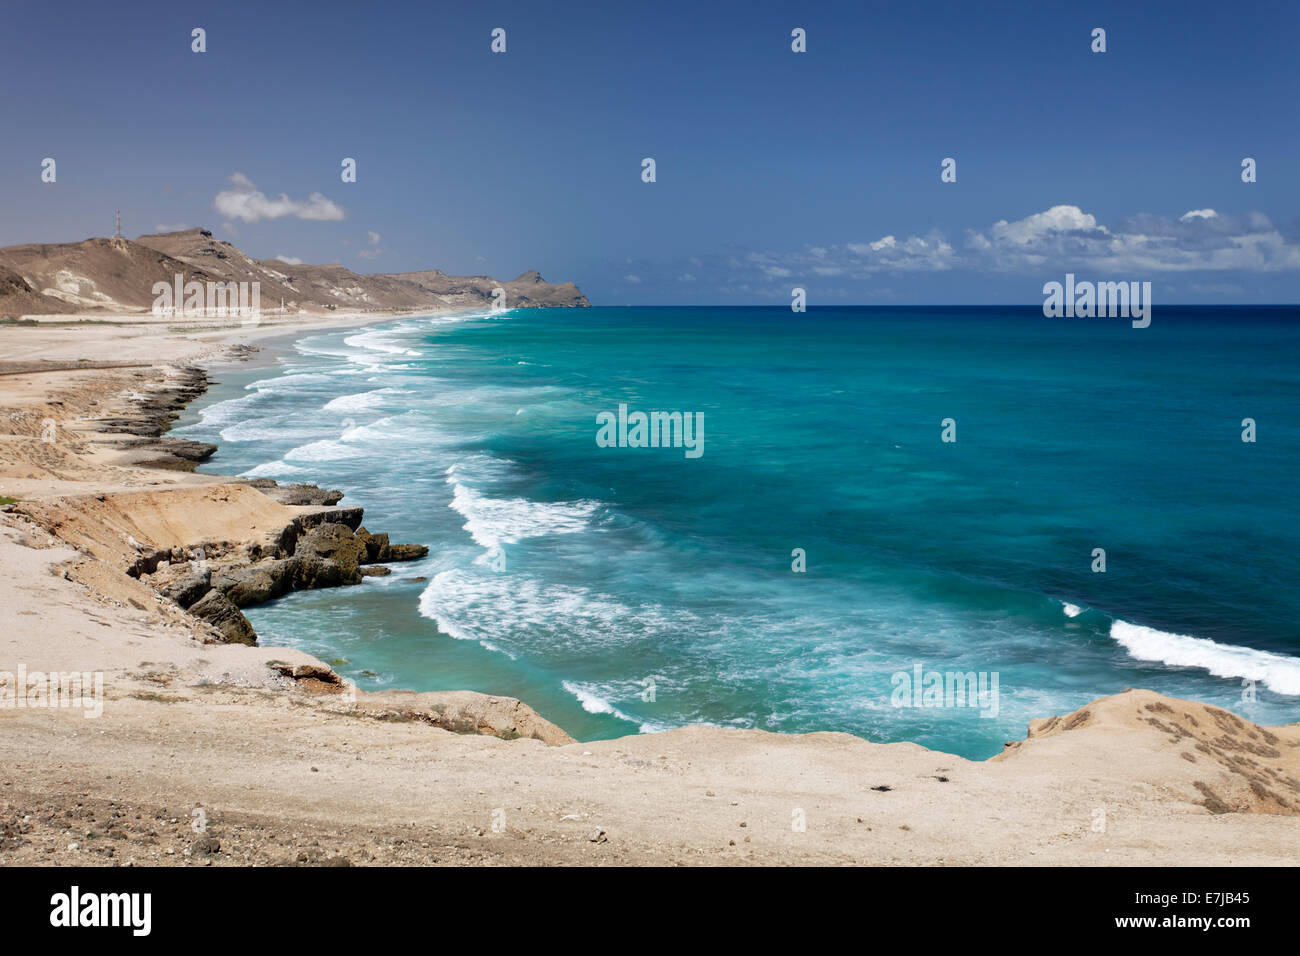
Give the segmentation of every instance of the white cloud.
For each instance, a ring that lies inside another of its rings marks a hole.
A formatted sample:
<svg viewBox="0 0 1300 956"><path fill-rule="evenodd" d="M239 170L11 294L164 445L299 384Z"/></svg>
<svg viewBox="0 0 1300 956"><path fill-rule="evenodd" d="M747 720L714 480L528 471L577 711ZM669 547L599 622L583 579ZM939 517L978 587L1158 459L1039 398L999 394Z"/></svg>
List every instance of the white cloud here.
<svg viewBox="0 0 1300 956"><path fill-rule="evenodd" d="M303 260L299 258L282 254L280 254L275 257L278 260L290 265L299 265L303 264Z"/></svg>
<svg viewBox="0 0 1300 956"><path fill-rule="evenodd" d="M380 234L374 231L368 231L367 234L370 245L378 245L381 239Z"/></svg>
<svg viewBox="0 0 1300 956"><path fill-rule="evenodd" d="M643 281L639 276L631 274L624 276L624 281L631 284L639 284Z"/></svg>
<svg viewBox="0 0 1300 956"><path fill-rule="evenodd" d="M314 192L305 200L293 200L283 193L277 198L269 197L261 191L243 174L236 172L229 177L234 187L218 193L214 200L214 208L222 215L245 222L256 222L260 220L290 217L307 220L330 221L346 218L342 208L318 192Z"/></svg>
<svg viewBox="0 0 1300 956"><path fill-rule="evenodd" d="M1245 272L1300 271L1300 242L1280 231L1258 211L1231 217L1206 208L1173 218L1143 213L1108 227L1075 205L1058 205L1015 221L999 220L984 230L968 230L959 250L939 231L903 238L890 234L876 240L832 246L810 246L796 253L752 252L744 265L733 258L725 264L742 273L749 267L766 278L839 277L862 279L884 273L948 271L1041 273L1047 271L1090 269L1111 274L1143 274L1186 271Z"/></svg>
<svg viewBox="0 0 1300 956"><path fill-rule="evenodd" d="M182 222L170 224L158 223L155 228L156 232L160 233L184 231L188 229L188 225Z"/></svg>
<svg viewBox="0 0 1300 956"><path fill-rule="evenodd" d="M989 229L995 239L1026 245L1055 234L1078 232L1087 233L1097 232L1105 234L1107 228L1098 226L1095 217L1082 211L1079 207L1072 205L1057 205L1043 212L1037 213L1015 222L1000 220Z"/></svg>

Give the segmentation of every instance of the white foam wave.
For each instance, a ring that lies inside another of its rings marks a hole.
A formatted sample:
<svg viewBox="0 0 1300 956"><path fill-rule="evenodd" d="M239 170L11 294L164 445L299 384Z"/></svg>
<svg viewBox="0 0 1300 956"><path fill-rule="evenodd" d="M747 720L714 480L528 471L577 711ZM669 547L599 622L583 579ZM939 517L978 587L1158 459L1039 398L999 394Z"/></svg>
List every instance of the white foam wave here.
<svg viewBox="0 0 1300 956"><path fill-rule="evenodd" d="M250 391L272 393L290 391L302 385L319 384L331 382L331 376L323 373L311 372L302 373L292 373L255 381L248 384L245 388Z"/></svg>
<svg viewBox="0 0 1300 956"><path fill-rule="evenodd" d="M353 348L359 348L386 354L410 356L421 356L420 352L406 347L393 341L392 336L400 333L400 329L379 331L366 331L344 339L344 344Z"/></svg>
<svg viewBox="0 0 1300 956"><path fill-rule="evenodd" d="M1076 605L1062 601L1063 613L1070 618L1074 618L1082 613L1082 608Z"/></svg>
<svg viewBox="0 0 1300 956"><path fill-rule="evenodd" d="M1300 696L1300 659L1250 648L1222 644L1208 639L1169 633L1115 619L1110 628L1110 636L1123 646L1133 658L1175 666L1201 668L1220 678L1241 678L1260 682L1275 692L1291 696Z"/></svg>
<svg viewBox="0 0 1300 956"><path fill-rule="evenodd" d="M358 393L340 396L330 401L323 406L322 411L341 413L352 413L366 410L380 406L383 402L386 396L398 393L398 389L382 388Z"/></svg>
<svg viewBox="0 0 1300 956"><path fill-rule="evenodd" d="M585 711L594 714L607 714L637 725L641 733L654 733L667 729L666 726L650 722L643 722L621 711L598 693L594 686L567 681L562 681L562 687L577 699Z"/></svg>
<svg viewBox="0 0 1300 956"><path fill-rule="evenodd" d="M363 457L367 454L364 449L340 440L319 440L296 447L284 455L285 461L308 461L312 462L346 460Z"/></svg>
<svg viewBox="0 0 1300 956"><path fill-rule="evenodd" d="M298 476L306 473L305 469L289 464L284 461L273 461L258 465L241 473L244 478L269 477L273 478Z"/></svg>
<svg viewBox="0 0 1300 956"><path fill-rule="evenodd" d="M549 535L579 533L589 528L592 516L601 508L601 502L586 500L570 502L544 503L521 498L490 498L456 480L456 465L448 469L448 483L453 486L453 499L450 506L466 519L464 528L480 546L491 549L503 544L516 543L523 539Z"/></svg>

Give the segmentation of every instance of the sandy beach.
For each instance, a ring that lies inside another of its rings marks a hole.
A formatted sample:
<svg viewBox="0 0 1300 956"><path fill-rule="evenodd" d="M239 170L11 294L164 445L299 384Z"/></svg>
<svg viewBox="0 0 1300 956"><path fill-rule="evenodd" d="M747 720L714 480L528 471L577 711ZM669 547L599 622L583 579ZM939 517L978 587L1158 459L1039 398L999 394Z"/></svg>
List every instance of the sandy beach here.
<svg viewBox="0 0 1300 956"><path fill-rule="evenodd" d="M198 473L156 436L121 431L154 396L184 393L196 370L249 360L255 348L318 330L374 324L383 315L339 314L264 318L260 324L97 314L0 325L0 497L0 558L8 599L0 605L0 680L57 672L103 674L102 714L89 718L82 707L0 706L0 863L142 865L349 864L478 864L1287 865L1300 853L1300 725L1263 728L1218 708L1137 689L1095 701L1073 714L1045 715L993 760L974 762L907 743L876 744L843 733L788 735L702 726L582 744L514 699L462 693L365 692L344 685L323 662L287 648L234 643L158 589L192 571L195 560L269 554L288 526L305 541L311 528L346 517L326 503L288 504L246 482ZM193 550L222 546L202 559Z"/></svg>

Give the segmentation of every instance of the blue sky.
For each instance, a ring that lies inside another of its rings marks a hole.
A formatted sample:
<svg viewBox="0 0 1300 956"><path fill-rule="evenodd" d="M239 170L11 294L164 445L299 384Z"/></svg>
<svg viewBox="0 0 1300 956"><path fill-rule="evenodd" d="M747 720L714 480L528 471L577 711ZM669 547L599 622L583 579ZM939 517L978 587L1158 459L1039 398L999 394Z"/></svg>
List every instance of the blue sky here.
<svg viewBox="0 0 1300 956"><path fill-rule="evenodd" d="M0 245L109 235L119 206L127 235L201 224L256 256L340 263L362 273L432 268L508 278L535 267L550 281L576 280L596 304L788 303L793 285L807 287L809 304L1042 302L1041 284L1072 270L1082 278L1152 280L1157 302L1300 302L1300 3L1138 3L571 3L501 2L176 4L9 0L0 41L0 98L7 121L0 143ZM57 183L40 182L42 158L57 159ZM191 28L207 30L207 53L191 53ZM1258 161L1258 182L1241 182L1242 157ZM357 159L357 183L340 181L342 158ZM1092 28L1106 29L1107 52L1090 52ZM791 52L792 28L806 29L808 52ZM939 181L944 157L957 160L957 182ZM506 29L506 53L490 52L492 28ZM642 158L656 159L657 182L641 182Z"/></svg>

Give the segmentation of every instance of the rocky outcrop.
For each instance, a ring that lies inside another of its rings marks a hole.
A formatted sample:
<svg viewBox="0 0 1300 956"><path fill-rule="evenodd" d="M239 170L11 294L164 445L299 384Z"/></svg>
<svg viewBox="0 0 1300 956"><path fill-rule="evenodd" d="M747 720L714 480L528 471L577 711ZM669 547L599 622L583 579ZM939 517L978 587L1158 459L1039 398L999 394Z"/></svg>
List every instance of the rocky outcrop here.
<svg viewBox="0 0 1300 956"><path fill-rule="evenodd" d="M115 445L129 451L135 465L178 471L193 472L197 465L209 459L219 448L214 444L163 436L187 405L206 391L210 383L205 371L194 367L175 369L162 384L142 385L142 391L135 396L131 413L123 416L110 416L92 419L101 431L135 436L119 440Z"/></svg>
<svg viewBox="0 0 1300 956"><path fill-rule="evenodd" d="M342 693L347 686L342 678L331 668L318 662L311 662L292 664L277 662L268 662L268 666L284 677L294 681L298 688L315 693Z"/></svg>
<svg viewBox="0 0 1300 956"><path fill-rule="evenodd" d="M216 558L211 567L192 560L180 549L151 551L138 557L129 570L134 576L148 578L155 589L187 610L217 626L232 642L253 643L255 636L239 609L264 603L294 591L356 585L366 577L388 576L392 570L378 565L378 561L410 560L427 555L428 548L421 545L389 545L387 534L372 535L363 528L355 532L345 522L326 520L337 516L360 522L362 509L331 509L300 516L282 532L268 554L261 546L214 546L207 558ZM306 517L308 527L300 527Z"/></svg>
<svg viewBox="0 0 1300 956"><path fill-rule="evenodd" d="M223 593L237 607L243 608L263 603L288 593L294 586L298 570L298 561L294 558L261 561L244 567L229 567L210 577L210 586Z"/></svg>
<svg viewBox="0 0 1300 956"><path fill-rule="evenodd" d="M344 497L343 491L324 489L308 484L294 484L279 486L271 480L270 487L262 487L263 493L282 504L292 506L333 506Z"/></svg>
<svg viewBox="0 0 1300 956"><path fill-rule="evenodd" d="M428 555L428 548L422 545L404 544L390 545L383 560L390 562L400 562L416 560Z"/></svg>
<svg viewBox="0 0 1300 956"><path fill-rule="evenodd" d="M364 509L356 506L346 508L330 508L304 514L298 517L296 524L300 531L306 531L324 523L335 523L344 525L350 530L354 531L360 527L364 514Z"/></svg>
<svg viewBox="0 0 1300 956"><path fill-rule="evenodd" d="M493 735L508 740L523 738L535 739L552 746L560 746L576 742L569 734L540 715L526 704L516 699L465 691L422 693L407 691L387 691L359 694L356 704L357 713L380 719L395 720L415 720L456 733Z"/></svg>
<svg viewBox="0 0 1300 956"><path fill-rule="evenodd" d="M245 616L221 591L210 590L189 608L190 613L214 626L222 638L221 643L235 643L253 646L257 641L257 635Z"/></svg>
<svg viewBox="0 0 1300 956"><path fill-rule="evenodd" d="M356 538L364 543L365 555L361 563L366 564L411 561L427 556L428 548L422 545L402 544L391 545L387 533L371 534L363 527L359 527L356 532Z"/></svg>
<svg viewBox="0 0 1300 956"><path fill-rule="evenodd" d="M211 571L206 568L202 570L195 570L176 578L159 589L162 594L176 603L183 609L188 609L211 590Z"/></svg>
<svg viewBox="0 0 1300 956"><path fill-rule="evenodd" d="M143 442L131 445L131 450L140 456L136 463L144 466L170 470L191 472L195 470L197 465L209 459L218 449L218 445L175 438L165 437L151 442Z"/></svg>

